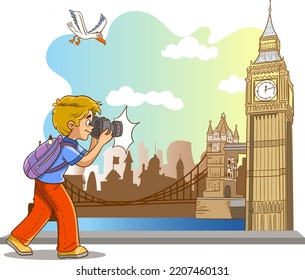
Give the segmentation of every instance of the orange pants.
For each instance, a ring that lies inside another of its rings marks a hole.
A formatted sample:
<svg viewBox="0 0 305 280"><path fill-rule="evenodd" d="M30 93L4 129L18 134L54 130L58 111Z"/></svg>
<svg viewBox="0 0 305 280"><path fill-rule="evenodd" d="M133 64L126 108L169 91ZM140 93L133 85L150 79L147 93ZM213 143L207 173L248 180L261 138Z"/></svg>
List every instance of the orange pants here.
<svg viewBox="0 0 305 280"><path fill-rule="evenodd" d="M34 202L34 206L32 210L26 218L12 231L12 235L21 241L24 245L28 245L39 232L47 222L51 216L53 210L57 219L58 235L58 243L57 250L60 252L66 252L74 250L79 244L78 228L76 214L74 206L70 197L62 184L50 184L35 180Z"/></svg>

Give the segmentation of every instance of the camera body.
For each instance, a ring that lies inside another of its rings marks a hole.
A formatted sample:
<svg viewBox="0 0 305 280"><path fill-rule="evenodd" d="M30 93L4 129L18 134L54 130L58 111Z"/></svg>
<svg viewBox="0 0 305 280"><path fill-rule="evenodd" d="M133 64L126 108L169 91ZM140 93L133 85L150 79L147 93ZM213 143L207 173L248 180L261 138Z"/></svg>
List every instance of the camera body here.
<svg viewBox="0 0 305 280"><path fill-rule="evenodd" d="M112 136L115 137L119 137L122 135L123 131L123 125L121 121L114 121L112 122L108 119L104 117L99 117L95 116L90 124L94 127L91 133L91 136L95 138L98 138L101 133L108 128L109 132L112 131Z"/></svg>

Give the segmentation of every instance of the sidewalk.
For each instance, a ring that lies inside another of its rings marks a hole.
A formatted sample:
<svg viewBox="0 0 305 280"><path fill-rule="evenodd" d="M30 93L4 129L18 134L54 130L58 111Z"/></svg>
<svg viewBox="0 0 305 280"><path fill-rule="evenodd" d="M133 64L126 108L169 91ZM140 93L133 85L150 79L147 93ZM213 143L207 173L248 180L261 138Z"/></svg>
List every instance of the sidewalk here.
<svg viewBox="0 0 305 280"><path fill-rule="evenodd" d="M84 244L305 244L305 239L301 234L296 231L82 231L80 233L81 243ZM34 244L57 244L57 231L41 231L32 242ZM7 237L0 237L0 244L4 244Z"/></svg>

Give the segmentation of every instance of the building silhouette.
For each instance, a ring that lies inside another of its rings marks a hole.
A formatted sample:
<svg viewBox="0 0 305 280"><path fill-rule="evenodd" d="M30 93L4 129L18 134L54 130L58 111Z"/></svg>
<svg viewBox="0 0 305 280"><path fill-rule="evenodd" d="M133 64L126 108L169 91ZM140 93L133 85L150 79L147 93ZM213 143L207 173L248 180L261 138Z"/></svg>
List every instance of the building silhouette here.
<svg viewBox="0 0 305 280"><path fill-rule="evenodd" d="M178 140L171 143L169 145L167 149L166 155L167 159L167 163L162 165L161 168L162 172L166 174L167 176L172 177L177 177L177 169L176 171L177 166L176 165L180 158L183 162L184 168L184 174L186 174L195 167L195 165L192 152L192 144L191 142Z"/></svg>
<svg viewBox="0 0 305 280"><path fill-rule="evenodd" d="M126 159L124 160L125 166L125 167L124 171L123 176L125 183L129 184L133 184L133 175L132 164L133 162L130 151L128 151Z"/></svg>
<svg viewBox="0 0 305 280"><path fill-rule="evenodd" d="M106 176L104 181L100 182L101 186L101 190L98 194L99 197L105 200L114 201L128 201L139 198L137 196L138 191L137 189L137 185L133 183L133 179L132 162L133 162L130 151L128 151L127 155L124 161L125 167L123 173L123 178L115 169L116 163L119 164L119 159L113 158L113 168Z"/></svg>
<svg viewBox="0 0 305 280"><path fill-rule="evenodd" d="M129 150L124 160L113 157L113 167L108 174L105 174L105 179L100 182L100 189L96 182L98 177L94 172L90 172L87 181L87 191L89 195L108 201L131 201L140 199L161 190L174 183L179 179L184 176L184 164L181 157L177 162L175 166L177 177L170 177L163 173L161 175L161 164L160 160L156 154L148 161L147 170L144 162L142 165L142 171L139 176L139 184L134 183L134 172L132 168L133 159L130 151ZM84 183L84 177L71 175L69 178L77 187ZM115 169L119 161L123 161L124 165L123 176Z"/></svg>
<svg viewBox="0 0 305 280"><path fill-rule="evenodd" d="M152 194L161 190L177 181L177 178L175 178L169 177L164 174L160 175L161 166L160 165L160 160L156 154L154 154L154 156L150 159L146 170L145 164L142 165L142 172L139 176L140 180L139 189L143 190L147 194Z"/></svg>
<svg viewBox="0 0 305 280"><path fill-rule="evenodd" d="M184 164L181 158L180 157L176 165L177 174L177 178L178 180L183 178L184 176Z"/></svg>

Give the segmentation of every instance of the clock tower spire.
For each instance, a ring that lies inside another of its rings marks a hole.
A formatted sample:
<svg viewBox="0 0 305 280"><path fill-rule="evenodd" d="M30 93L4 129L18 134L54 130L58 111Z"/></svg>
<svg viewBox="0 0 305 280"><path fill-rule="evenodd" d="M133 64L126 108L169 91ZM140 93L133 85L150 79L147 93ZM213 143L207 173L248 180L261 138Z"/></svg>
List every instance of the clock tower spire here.
<svg viewBox="0 0 305 280"><path fill-rule="evenodd" d="M266 26L262 35L259 40L259 53L255 61L247 68L246 89L247 144L246 202L246 230L293 230L293 214L292 145L292 128L294 113L294 97L293 86L284 60L280 54L280 41L273 25L271 14L272 9L270 0L268 9L269 13Z"/></svg>
<svg viewBox="0 0 305 280"><path fill-rule="evenodd" d="M269 14L266 26L264 31L261 37L260 38L259 50L259 54L255 62L257 63L266 62L277 61L281 60L280 49L280 41L274 29L272 21L271 12L272 11L271 4L271 0L270 0L269 9L268 8Z"/></svg>

